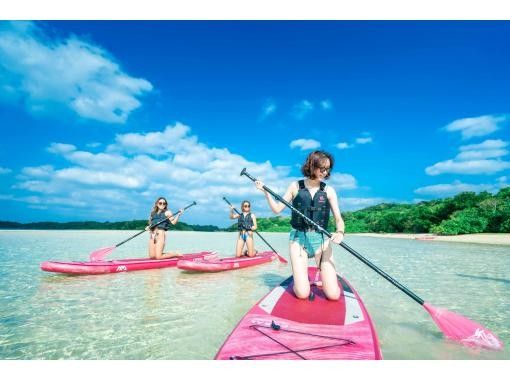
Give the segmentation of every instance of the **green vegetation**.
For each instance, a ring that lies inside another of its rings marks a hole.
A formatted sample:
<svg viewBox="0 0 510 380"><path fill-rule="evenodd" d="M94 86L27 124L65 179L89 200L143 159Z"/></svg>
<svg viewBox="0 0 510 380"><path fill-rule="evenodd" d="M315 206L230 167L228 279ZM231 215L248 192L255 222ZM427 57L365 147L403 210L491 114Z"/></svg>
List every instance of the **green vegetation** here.
<svg viewBox="0 0 510 380"><path fill-rule="evenodd" d="M92 221L80 222L69 222L65 223L51 222L21 223L0 221L0 229L19 229L42 230L80 230L84 229L89 230L143 230L147 224L147 220L132 220L134 221L114 222L96 222ZM191 225L179 222L174 226L169 227L171 230L186 231L201 231L212 232L221 230L219 227L210 225Z"/></svg>
<svg viewBox="0 0 510 380"><path fill-rule="evenodd" d="M501 190L495 196L485 191L478 194L472 192L464 192L452 197L414 204L381 204L353 212L347 212L343 213L347 233L364 232L389 233L433 233L443 235L451 235L477 233L510 233L510 186ZM66 223L48 222L29 223L25 224L13 222L0 222L0 229L57 229L61 230L72 229L123 230L141 230L146 226L147 220L136 220L121 222L70 222ZM290 218L277 216L268 218L258 218L258 231L283 232L290 231ZM189 231L237 231L237 222L225 229L210 225L190 225L179 222L170 230ZM334 230L334 221L331 217L328 230Z"/></svg>
<svg viewBox="0 0 510 380"><path fill-rule="evenodd" d="M485 191L478 194L471 192L463 192L452 198L441 199L415 204L381 204L353 212L344 212L343 216L346 226L346 232L351 233L365 232L386 233L433 233L443 235L452 235L476 233L497 233L510 232L510 187L500 190L495 196ZM279 232L290 231L290 218L273 217L271 218L258 218L259 231L266 231ZM334 230L334 221L331 217L328 230ZM237 224L231 226L228 230L233 231L237 229Z"/></svg>

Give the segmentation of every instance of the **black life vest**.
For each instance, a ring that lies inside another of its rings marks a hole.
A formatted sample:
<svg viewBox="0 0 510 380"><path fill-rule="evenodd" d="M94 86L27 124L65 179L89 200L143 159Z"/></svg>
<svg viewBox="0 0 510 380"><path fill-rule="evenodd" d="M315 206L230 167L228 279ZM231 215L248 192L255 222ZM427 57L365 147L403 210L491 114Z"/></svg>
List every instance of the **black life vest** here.
<svg viewBox="0 0 510 380"><path fill-rule="evenodd" d="M238 230L250 231L252 226L253 226L253 222L252 218L251 213L246 214L246 217L242 212L239 216L238 221Z"/></svg>
<svg viewBox="0 0 510 380"><path fill-rule="evenodd" d="M299 180L299 190L292 202L293 206L320 226L327 230L330 214L330 206L325 189L326 183L320 181L320 187L317 191L312 199L309 191L305 186L304 180ZM308 222L294 211L293 210L291 220L291 225L294 229L304 231L302 230L316 229L313 225Z"/></svg>
<svg viewBox="0 0 510 380"><path fill-rule="evenodd" d="M151 225L154 225L160 222L165 219L167 220L156 227L154 228L168 230L170 225L170 222L164 212L161 213L155 213L155 214L151 216Z"/></svg>

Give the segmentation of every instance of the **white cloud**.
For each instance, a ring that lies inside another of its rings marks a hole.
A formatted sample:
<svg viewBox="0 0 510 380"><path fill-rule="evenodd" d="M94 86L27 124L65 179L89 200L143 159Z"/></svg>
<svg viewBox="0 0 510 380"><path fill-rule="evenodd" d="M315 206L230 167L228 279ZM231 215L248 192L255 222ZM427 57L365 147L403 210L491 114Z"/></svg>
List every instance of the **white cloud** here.
<svg viewBox="0 0 510 380"><path fill-rule="evenodd" d="M449 132L460 132L463 139L468 139L475 137L485 136L494 132L501 128L503 123L505 123L508 119L508 115L499 116L485 115L479 117L459 119L445 126L443 129Z"/></svg>
<svg viewBox="0 0 510 380"><path fill-rule="evenodd" d="M307 115L314 109L314 104L307 100L303 100L293 106L292 113L291 113L296 119L301 120Z"/></svg>
<svg viewBox="0 0 510 380"><path fill-rule="evenodd" d="M456 174L481 174L490 175L510 168L510 162L501 160L501 158L509 153L505 148L509 143L502 140L487 140L481 143L459 146L460 153L453 159L442 161L426 168L425 170L428 175L438 175L447 173Z"/></svg>
<svg viewBox="0 0 510 380"><path fill-rule="evenodd" d="M12 172L12 170L8 168L0 167L0 175L8 174Z"/></svg>
<svg viewBox="0 0 510 380"><path fill-rule="evenodd" d="M52 143L47 149L48 152L56 154L66 154L68 153L76 150L76 146L69 144L56 143Z"/></svg>
<svg viewBox="0 0 510 380"><path fill-rule="evenodd" d="M472 144L468 145L460 146L459 150L462 151L483 150L487 150L502 149L508 146L510 144L500 139L497 140L487 140L481 143L477 144Z"/></svg>
<svg viewBox="0 0 510 380"><path fill-rule="evenodd" d="M271 100L267 100L262 109L261 114L259 118L259 120L263 120L272 114L276 112L277 106L275 102Z"/></svg>
<svg viewBox="0 0 510 380"><path fill-rule="evenodd" d="M487 140L481 143L461 146L459 149L461 152L455 158L455 160L460 161L479 160L493 158L499 158L505 156L510 152L504 148L509 145L507 142L500 140Z"/></svg>
<svg viewBox="0 0 510 380"><path fill-rule="evenodd" d="M337 191L356 189L357 187L357 183L356 179L352 175L343 173L332 173L328 180L328 184L330 185Z"/></svg>
<svg viewBox="0 0 510 380"><path fill-rule="evenodd" d="M490 191L494 191L497 186L490 184L466 184L457 180L450 184L439 184L417 188L414 192L421 195L429 195L443 197L447 196L451 196L459 193L468 191L473 192Z"/></svg>
<svg viewBox="0 0 510 380"><path fill-rule="evenodd" d="M353 211L357 210L376 205L381 203L385 203L390 202L383 198L367 198L345 197L341 197L340 195L339 200L341 211Z"/></svg>
<svg viewBox="0 0 510 380"><path fill-rule="evenodd" d="M340 142L336 144L335 143L335 147L341 150L353 148L357 146L358 145L363 145L368 144L373 142L373 137L369 135L371 134L368 132L364 132L363 134L362 132L362 137L355 138L354 142L349 144L350 143L344 142Z"/></svg>
<svg viewBox="0 0 510 380"><path fill-rule="evenodd" d="M351 145L345 142L340 142L335 145L337 148L342 150L352 148L355 146L353 145Z"/></svg>
<svg viewBox="0 0 510 380"><path fill-rule="evenodd" d="M471 174L469 175L481 174L490 175L510 168L510 162L498 160L482 159L483 160L460 161L448 160L440 162L426 168L426 174L433 176L447 173L454 174Z"/></svg>
<svg viewBox="0 0 510 380"><path fill-rule="evenodd" d="M243 166L253 176L262 180L273 190L279 194L284 194L290 183L298 178L289 176L291 168L287 166L274 166L270 161L260 162L250 161L240 155L223 148L209 147L199 141L197 136L192 135L189 127L179 122L159 132L119 134L104 152L94 153L82 150L71 144L53 143L47 149L68 162L61 167L46 165L23 168L13 189L30 195L15 194L11 200L27 203L28 207L45 207L75 220L84 218L108 220L119 220L146 217L155 198L161 195L167 196L172 210L196 200L199 206L190 210L182 221L192 223L226 225L232 223L228 218L228 210L221 198L225 196L235 204L244 199L249 199L260 206L258 213L262 215L272 215L265 202L263 195L248 178L239 176ZM333 173L328 183L338 191L357 188L356 180L352 175L344 173Z"/></svg>
<svg viewBox="0 0 510 380"><path fill-rule="evenodd" d="M311 150L319 148L321 146L320 142L317 141L312 139L296 139L298 140L293 140L290 144L290 148L299 148L302 150Z"/></svg>
<svg viewBox="0 0 510 380"><path fill-rule="evenodd" d="M109 123L124 123L132 111L140 107L139 98L152 90L152 85L145 79L131 77L123 71L121 67L107 51L98 46L74 36L62 40L52 39L35 23L15 21L4 24L0 31L0 86L1 98L19 101L23 101L31 112L37 113L46 111L57 105L67 107L81 117Z"/></svg>
<svg viewBox="0 0 510 380"><path fill-rule="evenodd" d="M365 144L372 143L373 140L372 137L359 137L361 138L356 138L355 141L356 143L361 145Z"/></svg>
<svg viewBox="0 0 510 380"><path fill-rule="evenodd" d="M333 107L333 105L331 101L329 100L324 100L320 102L320 105L323 110L331 110Z"/></svg>

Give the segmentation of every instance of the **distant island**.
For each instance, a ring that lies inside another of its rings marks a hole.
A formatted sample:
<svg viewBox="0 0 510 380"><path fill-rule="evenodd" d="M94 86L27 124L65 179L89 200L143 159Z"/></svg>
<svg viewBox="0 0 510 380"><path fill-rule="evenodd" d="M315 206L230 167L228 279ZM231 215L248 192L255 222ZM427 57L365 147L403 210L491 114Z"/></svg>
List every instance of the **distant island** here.
<svg viewBox="0 0 510 380"><path fill-rule="evenodd" d="M147 220L135 220L131 221L107 222L83 221L85 222L43 222L23 223L4 221L0 221L0 229L18 229L41 230L143 230L147 225ZM213 225L192 225L181 222L179 222L175 225L171 226L170 230L187 231L203 231L210 232L221 231L222 229Z"/></svg>
<svg viewBox="0 0 510 380"><path fill-rule="evenodd" d="M463 192L453 197L420 202L415 204L384 203L353 212L346 212L342 213L346 226L346 233L410 233L414 234L429 233L440 235L452 235L486 233L510 233L510 187L506 187L494 195L488 192ZM0 221L0 229L63 230L87 229L98 230L142 230L147 224L146 219L120 222L48 222L23 223ZM277 217L257 218L259 232L290 232L290 217ZM191 225L179 221L171 230L216 232L221 231L237 231L237 222L227 228L222 228L211 225ZM329 226L329 230L334 230L334 221L331 217Z"/></svg>

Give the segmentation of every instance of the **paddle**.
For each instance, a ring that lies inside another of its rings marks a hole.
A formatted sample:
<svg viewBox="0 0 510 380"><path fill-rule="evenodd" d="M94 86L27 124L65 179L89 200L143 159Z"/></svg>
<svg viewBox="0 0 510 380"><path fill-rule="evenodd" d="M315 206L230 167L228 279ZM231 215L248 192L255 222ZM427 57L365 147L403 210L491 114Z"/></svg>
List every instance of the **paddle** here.
<svg viewBox="0 0 510 380"><path fill-rule="evenodd" d="M112 247L108 247L102 248L92 252L89 256L90 261L102 261L106 255L107 255L115 249L125 243L145 232L145 229L136 234ZM151 229L166 221L167 221L167 217L161 221L155 224L150 226L149 229ZM186 210L196 204L195 200L194 202L183 208L182 211ZM172 220L182 212L178 212L168 219L168 220Z"/></svg>
<svg viewBox="0 0 510 380"><path fill-rule="evenodd" d="M277 256L280 262L283 263L287 264L288 262L285 258L281 257L273 247L262 237L258 231L254 230L254 231L268 246ZM224 196L223 199L226 203L232 207L233 207L233 209L238 215L242 215L241 214Z"/></svg>
<svg viewBox="0 0 510 380"><path fill-rule="evenodd" d="M424 307L446 337L462 344L482 347L495 350L503 350L503 343L499 338L489 330L478 323L474 322L463 316L442 308L437 308L426 302L414 293L353 249L343 242L339 244L350 253L383 277L418 303ZM315 226L318 232L320 232L331 238L331 233L323 228L299 211L295 207L280 196L264 185L263 188L275 198L303 218L309 223ZM240 174L246 176L254 182L258 181L247 172L245 167Z"/></svg>

